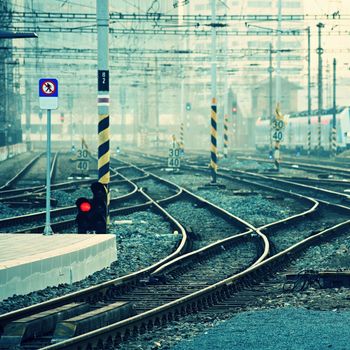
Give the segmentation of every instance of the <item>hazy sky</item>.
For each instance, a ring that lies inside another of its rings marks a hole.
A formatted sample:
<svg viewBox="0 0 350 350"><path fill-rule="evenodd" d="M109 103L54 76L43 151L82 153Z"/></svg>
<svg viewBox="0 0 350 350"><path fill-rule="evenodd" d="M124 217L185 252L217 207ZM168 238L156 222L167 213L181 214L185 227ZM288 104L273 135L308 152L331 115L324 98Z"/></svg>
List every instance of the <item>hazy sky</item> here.
<svg viewBox="0 0 350 350"><path fill-rule="evenodd" d="M304 1L305 13L313 14L317 14L332 13L338 10L344 13L345 14L349 14L350 12L350 0L306 0Z"/></svg>

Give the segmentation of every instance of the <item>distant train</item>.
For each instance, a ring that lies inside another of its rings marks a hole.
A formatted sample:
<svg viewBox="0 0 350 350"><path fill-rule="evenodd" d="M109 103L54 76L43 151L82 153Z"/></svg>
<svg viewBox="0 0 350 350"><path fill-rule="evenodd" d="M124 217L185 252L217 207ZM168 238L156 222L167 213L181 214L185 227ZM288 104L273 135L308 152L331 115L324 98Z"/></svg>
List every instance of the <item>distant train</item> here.
<svg viewBox="0 0 350 350"><path fill-rule="evenodd" d="M285 126L283 133L283 139L281 143L282 147L286 149L304 151L308 149L308 111L297 113L293 113L284 116ZM338 107L336 110L337 147L338 152L350 148L350 107ZM331 133L332 129L333 109L322 110L321 121L321 150L328 151L330 148ZM256 123L255 138L257 149L268 149L270 144L270 123L269 119L259 118ZM318 150L318 111L314 109L311 113L311 150Z"/></svg>

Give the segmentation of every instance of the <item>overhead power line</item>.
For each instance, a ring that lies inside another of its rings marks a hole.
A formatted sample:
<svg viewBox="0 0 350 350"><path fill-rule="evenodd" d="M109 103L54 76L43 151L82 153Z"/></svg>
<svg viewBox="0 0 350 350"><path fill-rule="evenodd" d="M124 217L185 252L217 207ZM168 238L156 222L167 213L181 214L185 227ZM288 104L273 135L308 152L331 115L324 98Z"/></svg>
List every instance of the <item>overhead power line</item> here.
<svg viewBox="0 0 350 350"><path fill-rule="evenodd" d="M144 14L131 13L111 12L110 15L110 20L127 21L138 21L163 22L170 23L168 22L205 21L211 21L211 15L193 14L185 15L156 13L148 12ZM50 12L22 12L14 11L4 15L10 16L14 19L20 19L20 20L33 18L37 20L40 19L71 20L85 20L96 21L96 15L93 13L72 13ZM332 21L345 20L350 20L350 14L345 14L337 16L326 14L318 15L297 14L293 15L282 15L281 17L282 21L313 21L311 20L319 21L324 21L328 20ZM237 21L266 21L273 22L278 20L278 15L265 15L241 14L239 15L217 15L216 20L220 22Z"/></svg>
<svg viewBox="0 0 350 350"><path fill-rule="evenodd" d="M154 29L132 29L110 28L110 33L116 35L121 34L125 35L129 34L140 35L187 35L208 36L212 35L210 30L199 30L195 29L189 30L178 30L158 28ZM62 27L42 26L30 27L14 27L15 30L23 29L27 31L32 31L50 33L82 33L91 34L97 33L97 26L79 27ZM278 34L270 31L256 30L255 31L251 30L247 31L241 30L217 30L217 35L224 36L274 36ZM287 36L297 36L304 35L302 32L296 31L285 31L280 35ZM343 35L348 35L349 31L345 31ZM333 32L334 35L337 35Z"/></svg>

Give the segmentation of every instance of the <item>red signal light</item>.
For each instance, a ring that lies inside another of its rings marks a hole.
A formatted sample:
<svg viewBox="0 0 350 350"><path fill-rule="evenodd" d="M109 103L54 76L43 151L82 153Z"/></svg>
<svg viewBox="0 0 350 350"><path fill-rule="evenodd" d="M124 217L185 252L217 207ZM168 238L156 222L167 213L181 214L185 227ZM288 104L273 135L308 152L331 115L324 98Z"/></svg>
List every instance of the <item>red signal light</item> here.
<svg viewBox="0 0 350 350"><path fill-rule="evenodd" d="M236 107L232 107L232 112L235 113L237 112L237 108Z"/></svg>
<svg viewBox="0 0 350 350"><path fill-rule="evenodd" d="M83 212L89 212L91 209L91 204L88 202L82 202L81 204L80 202L79 209Z"/></svg>

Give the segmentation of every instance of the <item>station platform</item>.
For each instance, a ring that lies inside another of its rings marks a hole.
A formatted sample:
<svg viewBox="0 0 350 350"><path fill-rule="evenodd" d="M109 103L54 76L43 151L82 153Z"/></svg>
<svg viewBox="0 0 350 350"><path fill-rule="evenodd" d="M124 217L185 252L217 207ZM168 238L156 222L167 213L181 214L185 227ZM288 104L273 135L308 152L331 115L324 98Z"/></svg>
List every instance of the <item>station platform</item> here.
<svg viewBox="0 0 350 350"><path fill-rule="evenodd" d="M14 295L20 295L29 293L33 291L43 289L49 286L56 286L62 283L72 283L80 280L97 271L109 266L117 257L115 235L103 234L104 235L84 234L58 234L47 236L40 234L0 234L0 300L3 300Z"/></svg>

